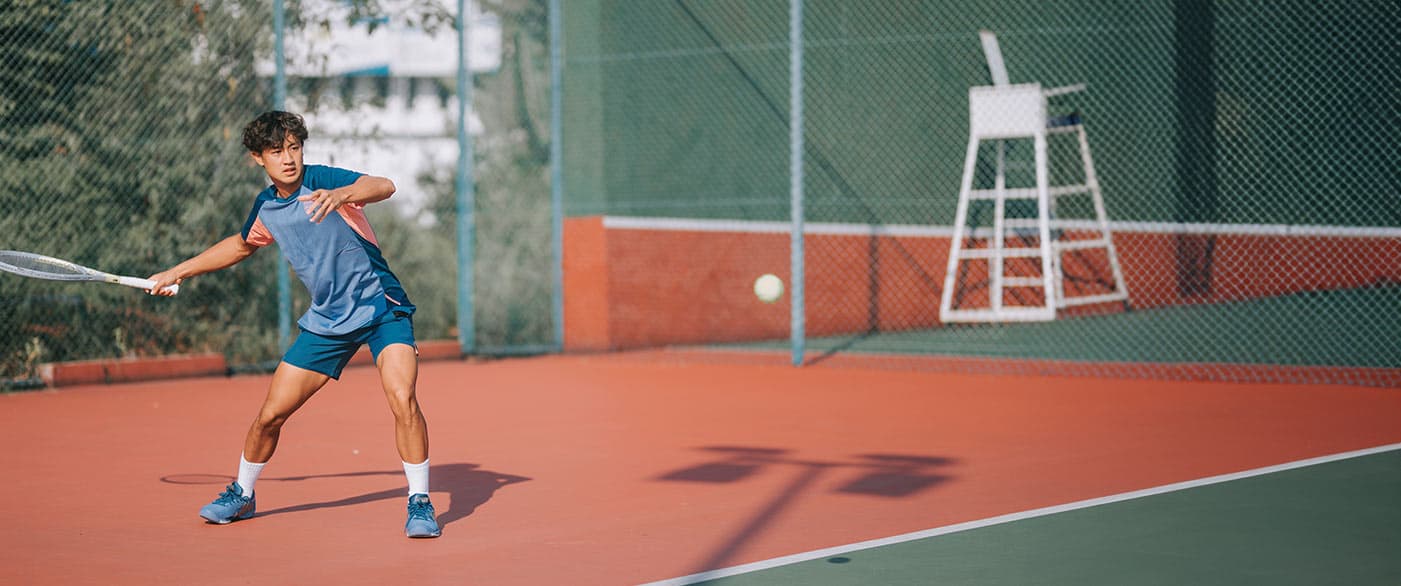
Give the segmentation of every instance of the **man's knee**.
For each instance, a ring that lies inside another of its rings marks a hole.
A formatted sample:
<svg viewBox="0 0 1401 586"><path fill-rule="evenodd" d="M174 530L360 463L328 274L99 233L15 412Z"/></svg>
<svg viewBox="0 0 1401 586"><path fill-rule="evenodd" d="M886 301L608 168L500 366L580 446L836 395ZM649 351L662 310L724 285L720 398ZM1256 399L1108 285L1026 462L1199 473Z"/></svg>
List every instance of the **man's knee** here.
<svg viewBox="0 0 1401 586"><path fill-rule="evenodd" d="M262 433L274 433L278 432L289 417L291 413L285 413L267 409L263 409L258 415L254 423L255 429Z"/></svg>
<svg viewBox="0 0 1401 586"><path fill-rule="evenodd" d="M402 414L409 414L418 411L418 405L413 387L405 387L407 388L390 389L386 389L386 393L391 408L397 415Z"/></svg>

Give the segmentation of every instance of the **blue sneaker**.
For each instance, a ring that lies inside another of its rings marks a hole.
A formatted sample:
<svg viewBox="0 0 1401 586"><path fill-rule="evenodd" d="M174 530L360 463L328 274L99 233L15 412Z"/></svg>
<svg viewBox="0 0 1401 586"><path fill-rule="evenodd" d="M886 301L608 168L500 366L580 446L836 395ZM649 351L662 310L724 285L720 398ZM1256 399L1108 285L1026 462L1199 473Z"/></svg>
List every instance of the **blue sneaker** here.
<svg viewBox="0 0 1401 586"><path fill-rule="evenodd" d="M253 516L256 508L255 497L244 497L240 486L235 482L229 485L213 502L201 508L199 515L210 523L219 524L226 524L236 520L243 520Z"/></svg>
<svg viewBox="0 0 1401 586"><path fill-rule="evenodd" d="M441 531L435 517L435 512L428 495L419 493L410 496L408 502L408 516L405 528L406 536L413 538L434 538L441 535Z"/></svg>

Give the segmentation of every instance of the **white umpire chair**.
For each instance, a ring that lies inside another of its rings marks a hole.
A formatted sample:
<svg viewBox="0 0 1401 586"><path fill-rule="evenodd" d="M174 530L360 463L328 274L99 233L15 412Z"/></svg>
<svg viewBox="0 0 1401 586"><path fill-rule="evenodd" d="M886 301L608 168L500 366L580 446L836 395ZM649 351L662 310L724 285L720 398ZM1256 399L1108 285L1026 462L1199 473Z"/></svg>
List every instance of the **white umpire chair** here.
<svg viewBox="0 0 1401 586"><path fill-rule="evenodd" d="M939 313L942 322L1001 322L1054 320L1058 309L1080 305L1127 301L1128 296L1109 226L1083 123L1078 114L1053 118L1048 115L1047 98L1084 91L1086 84L1044 89L1040 83L1011 84L995 34L986 30L979 33L994 85L969 88L969 140ZM1077 288L1068 294L1062 256L1066 253L1102 249L1112 281L1085 295ZM1053 185L1048 160L1048 134L1075 133L1084 174L1082 183ZM1033 140L1035 187L1026 188L1007 187L1007 140ZM986 263L988 298L987 306L959 307L959 275L971 268L964 263ZM980 142L996 141L995 182L991 189L973 187ZM1095 218L1057 219L1057 199L1090 196ZM992 201L992 228L970 229L967 225L971 201ZM1036 217L1006 217L1008 201L1035 201ZM1028 303L1005 303L1004 293L1017 289L1040 290L1042 295L1016 296L1037 299ZM1007 275L1008 259L1025 259L1018 274ZM1039 271L1027 275L1026 267L1039 265ZM1009 239L1022 245L1009 246Z"/></svg>

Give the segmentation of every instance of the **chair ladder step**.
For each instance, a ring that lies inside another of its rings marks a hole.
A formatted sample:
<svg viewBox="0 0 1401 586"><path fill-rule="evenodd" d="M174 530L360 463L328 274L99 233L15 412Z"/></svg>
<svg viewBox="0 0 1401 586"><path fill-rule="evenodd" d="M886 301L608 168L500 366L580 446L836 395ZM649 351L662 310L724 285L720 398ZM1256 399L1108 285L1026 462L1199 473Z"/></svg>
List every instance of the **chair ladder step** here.
<svg viewBox="0 0 1401 586"><path fill-rule="evenodd" d="M1116 292L1092 295L1080 296L1061 296L1058 300L1061 306L1073 306L1086 305L1119 301L1126 301L1128 296L1126 291L1116 291Z"/></svg>
<svg viewBox="0 0 1401 586"><path fill-rule="evenodd" d="M1098 248L1107 248L1110 244L1106 238L1091 239L1067 241L1056 241L1052 243L1056 250L1080 250Z"/></svg>
<svg viewBox="0 0 1401 586"><path fill-rule="evenodd" d="M970 189L969 194L970 199L979 200L995 200L1000 198L1005 200L1026 199L1034 200L1040 198L1037 188L1005 188L1001 190L991 189ZM1090 187L1085 184L1074 184L1049 187L1048 194L1052 197L1090 193Z"/></svg>
<svg viewBox="0 0 1401 586"><path fill-rule="evenodd" d="M1049 321L1054 319L1054 308L1037 307L1015 308L1003 307L997 310L989 309L951 309L941 313L941 321L953 323L960 322L964 323L977 322L1022 322Z"/></svg>
<svg viewBox="0 0 1401 586"><path fill-rule="evenodd" d="M1045 281L1040 277L1012 277L1004 276L1001 282L1003 287L1017 287L1028 288L1026 287L1040 288L1045 286Z"/></svg>
<svg viewBox="0 0 1401 586"><path fill-rule="evenodd" d="M1012 247L1014 248L994 249L963 249L958 252L958 259L988 259L1001 257L1004 258L1016 258L1037 257L1042 256L1042 250L1038 247Z"/></svg>

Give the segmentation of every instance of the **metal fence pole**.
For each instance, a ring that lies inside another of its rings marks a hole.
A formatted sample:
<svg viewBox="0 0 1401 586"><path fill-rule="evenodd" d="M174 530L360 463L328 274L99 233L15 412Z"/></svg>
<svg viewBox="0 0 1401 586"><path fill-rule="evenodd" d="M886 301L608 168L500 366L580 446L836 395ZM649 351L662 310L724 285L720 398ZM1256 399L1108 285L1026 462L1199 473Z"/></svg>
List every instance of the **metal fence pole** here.
<svg viewBox="0 0 1401 586"><path fill-rule="evenodd" d="M562 93L563 89L562 78L563 63L562 8L560 0L549 0L550 58L550 156L551 188L552 298L553 339L554 351L562 351L564 338L563 293L563 242L562 238L564 210L563 206Z"/></svg>
<svg viewBox="0 0 1401 586"><path fill-rule="evenodd" d="M803 119L803 0L790 0L790 138L791 254L791 307L790 328L793 366L803 365L805 341L804 266L804 142Z"/></svg>
<svg viewBox="0 0 1401 586"><path fill-rule="evenodd" d="M470 45L469 0L458 0L457 32L459 49L459 55L456 78L458 100L457 123L457 137L459 149L456 177L457 239L458 266L457 295L458 300L457 309L458 339L462 353L469 354L475 350L476 343L473 299L475 222L474 212L475 198L473 179L473 145L468 129L472 100L472 89L470 63Z"/></svg>
<svg viewBox="0 0 1401 586"><path fill-rule="evenodd" d="M277 261L278 323L278 344L280 351L287 351L291 342L291 315L292 311L290 277L290 267L285 259L280 254ZM286 82L284 40L285 30L285 9L284 0L274 0L275 58L275 69L273 107L276 110L284 110L286 102Z"/></svg>

